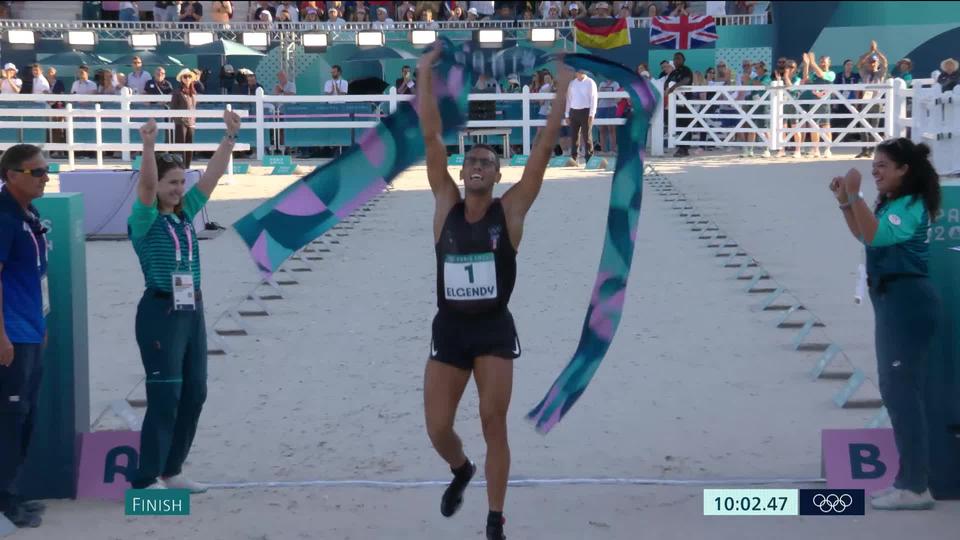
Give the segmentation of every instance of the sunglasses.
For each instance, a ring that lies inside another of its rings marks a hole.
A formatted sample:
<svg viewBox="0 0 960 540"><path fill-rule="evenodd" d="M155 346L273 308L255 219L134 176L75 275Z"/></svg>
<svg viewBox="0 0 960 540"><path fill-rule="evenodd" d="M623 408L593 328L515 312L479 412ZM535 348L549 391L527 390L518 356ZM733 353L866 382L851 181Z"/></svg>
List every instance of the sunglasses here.
<svg viewBox="0 0 960 540"><path fill-rule="evenodd" d="M9 169L12 171L29 174L36 178L41 178L49 174L49 166L45 167L36 168L30 169Z"/></svg>
<svg viewBox="0 0 960 540"><path fill-rule="evenodd" d="M162 153L157 155L157 158L165 162L170 163L176 163L183 166L183 161L180 155L176 154L168 153Z"/></svg>

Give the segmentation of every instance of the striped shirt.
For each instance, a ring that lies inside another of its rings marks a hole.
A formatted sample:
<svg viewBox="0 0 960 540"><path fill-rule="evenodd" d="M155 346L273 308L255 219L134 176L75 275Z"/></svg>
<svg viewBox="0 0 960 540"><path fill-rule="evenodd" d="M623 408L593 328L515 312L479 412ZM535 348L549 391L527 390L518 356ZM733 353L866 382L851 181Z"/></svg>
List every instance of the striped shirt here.
<svg viewBox="0 0 960 540"><path fill-rule="evenodd" d="M192 271L195 290L200 290L201 279L199 249L196 233L192 226L194 217L206 203L208 199L195 185L186 194L183 200L183 208L180 216L172 214L160 214L155 200L151 206L145 206L137 197L133 205L132 212L128 220L128 233L139 260L144 277L146 287L172 293L172 274L177 271ZM170 233L170 227L175 231L180 245L181 257L180 269L177 266L174 241ZM189 263L186 227L191 229L193 261Z"/></svg>

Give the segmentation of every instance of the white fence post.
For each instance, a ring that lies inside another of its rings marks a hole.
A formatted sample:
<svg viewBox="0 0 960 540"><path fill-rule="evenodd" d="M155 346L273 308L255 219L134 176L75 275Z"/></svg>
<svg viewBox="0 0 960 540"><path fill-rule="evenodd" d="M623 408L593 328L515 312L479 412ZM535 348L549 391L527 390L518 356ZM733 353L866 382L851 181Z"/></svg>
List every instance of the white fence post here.
<svg viewBox="0 0 960 540"><path fill-rule="evenodd" d="M769 138L767 148L772 152L780 151L781 147L782 115L783 95L781 92L782 82L774 81L769 89L769 97L770 101L769 112L769 122L768 133ZM786 149L786 144L784 144L782 149Z"/></svg>
<svg viewBox="0 0 960 540"><path fill-rule="evenodd" d="M525 85L522 90L524 97L522 103L522 119L523 123L522 128L523 152L524 155L530 155L531 148L530 125L530 107L529 86Z"/></svg>
<svg viewBox="0 0 960 540"><path fill-rule="evenodd" d="M131 109L130 97L132 94L130 87L124 87L121 91L122 100L121 103L121 109L124 113L124 115L121 119L121 142L124 144L130 144L130 136L129 132L130 126L130 115L129 113ZM120 153L124 162L130 162L130 150L124 150Z"/></svg>
<svg viewBox="0 0 960 540"><path fill-rule="evenodd" d="M227 176L228 184L232 183L234 179L234 167L233 150L229 154L227 169ZM227 111L232 111L232 105L228 102L225 107Z"/></svg>
<svg viewBox="0 0 960 540"><path fill-rule="evenodd" d="M667 148L671 149L675 148L675 134L677 126L676 119L676 113L677 109L676 104L676 96L671 97L667 96L669 112L668 117ZM666 88L666 83L664 83L664 87Z"/></svg>
<svg viewBox="0 0 960 540"><path fill-rule="evenodd" d="M68 146L68 163L71 167L75 167L75 154L73 149L74 141L74 133L73 129L74 125L73 118L73 104L69 102L65 106L66 118L66 142Z"/></svg>
<svg viewBox="0 0 960 540"><path fill-rule="evenodd" d="M101 105L97 102L94 107L95 113L95 140L97 147L96 155L97 165L103 167L103 156L102 147L103 143L102 128Z"/></svg>
<svg viewBox="0 0 960 540"><path fill-rule="evenodd" d="M391 87L389 93L389 113L393 114L397 111L398 107L397 92L395 87Z"/></svg>
<svg viewBox="0 0 960 540"><path fill-rule="evenodd" d="M884 139L889 139L898 136L898 122L899 112L897 94L898 87L897 83L898 79L889 79L884 83L887 87L886 94L884 119L885 121L884 129L885 127Z"/></svg>
<svg viewBox="0 0 960 540"><path fill-rule="evenodd" d="M663 100L665 99L664 92L664 81L659 79L650 81L655 85L661 98L655 105L655 109L651 120L650 131L652 135L651 140L651 154L655 156L664 156L664 105Z"/></svg>
<svg viewBox="0 0 960 540"><path fill-rule="evenodd" d="M258 161L262 161L265 153L264 134L264 92L262 88L258 88L256 92L257 100L255 103L255 112L256 145L257 149L256 153Z"/></svg>

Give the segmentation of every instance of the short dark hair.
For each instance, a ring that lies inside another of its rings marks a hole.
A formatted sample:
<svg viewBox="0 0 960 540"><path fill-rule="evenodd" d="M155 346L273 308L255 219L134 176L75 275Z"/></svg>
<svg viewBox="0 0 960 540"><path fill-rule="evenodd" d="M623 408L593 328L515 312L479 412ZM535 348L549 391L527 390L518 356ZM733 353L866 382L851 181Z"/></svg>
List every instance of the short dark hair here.
<svg viewBox="0 0 960 540"><path fill-rule="evenodd" d="M23 163L42 153L41 147L30 144L17 144L4 151L0 159L0 177L3 181L7 180L7 171L13 169L22 169Z"/></svg>
<svg viewBox="0 0 960 540"><path fill-rule="evenodd" d="M83 71L89 73L89 67L85 65L81 65L78 67L78 71Z"/></svg>
<svg viewBox="0 0 960 540"><path fill-rule="evenodd" d="M674 55L675 57L678 56L683 60L685 61L685 56L684 54L680 52L676 52Z"/></svg>
<svg viewBox="0 0 960 540"><path fill-rule="evenodd" d="M334 69L338 69L337 70L342 73L342 69L340 65L337 64L337 65L330 66Z"/></svg>
<svg viewBox="0 0 960 540"><path fill-rule="evenodd" d="M39 69L41 68L40 64L36 63L34 63L30 65L30 70L35 69L33 68Z"/></svg>
<svg viewBox="0 0 960 540"><path fill-rule="evenodd" d="M472 151L477 149L490 151L496 157L495 162L496 170L499 172L500 166L499 156L494 148L490 145L481 143L477 143L472 145L467 152L468 153Z"/></svg>

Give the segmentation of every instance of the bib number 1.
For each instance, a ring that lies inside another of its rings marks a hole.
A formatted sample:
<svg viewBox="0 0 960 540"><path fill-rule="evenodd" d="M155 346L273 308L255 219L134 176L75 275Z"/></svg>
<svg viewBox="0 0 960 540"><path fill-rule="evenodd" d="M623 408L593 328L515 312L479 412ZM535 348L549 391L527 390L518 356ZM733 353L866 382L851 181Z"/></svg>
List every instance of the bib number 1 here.
<svg viewBox="0 0 960 540"><path fill-rule="evenodd" d="M444 290L446 300L461 301L469 301L491 299L497 298L497 280L494 253L482 253L480 254L458 255L447 255L444 264Z"/></svg>

